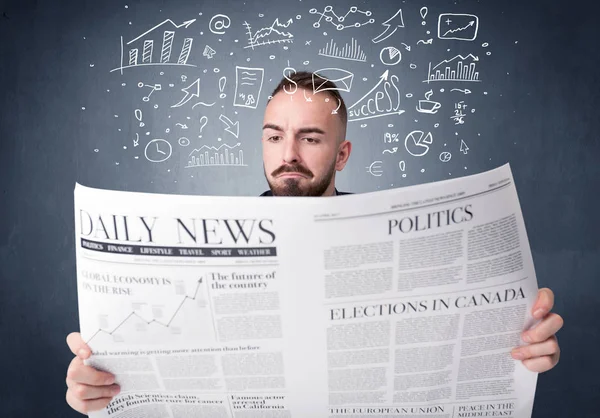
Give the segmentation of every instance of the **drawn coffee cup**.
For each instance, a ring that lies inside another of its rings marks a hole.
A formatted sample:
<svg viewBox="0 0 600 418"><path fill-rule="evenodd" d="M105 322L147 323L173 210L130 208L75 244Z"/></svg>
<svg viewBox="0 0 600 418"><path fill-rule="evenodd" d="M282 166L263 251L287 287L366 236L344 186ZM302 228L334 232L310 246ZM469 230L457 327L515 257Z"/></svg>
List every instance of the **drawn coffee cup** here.
<svg viewBox="0 0 600 418"><path fill-rule="evenodd" d="M441 107L441 103L433 101L427 100L419 100L419 103L417 109L418 112L425 113L433 114L437 112Z"/></svg>

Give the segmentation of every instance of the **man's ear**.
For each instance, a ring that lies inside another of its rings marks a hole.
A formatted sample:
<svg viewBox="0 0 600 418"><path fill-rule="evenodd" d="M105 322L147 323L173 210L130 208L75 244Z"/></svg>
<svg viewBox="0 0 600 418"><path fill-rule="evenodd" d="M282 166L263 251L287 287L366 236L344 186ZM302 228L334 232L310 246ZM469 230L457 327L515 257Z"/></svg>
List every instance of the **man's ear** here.
<svg viewBox="0 0 600 418"><path fill-rule="evenodd" d="M352 149L352 145L350 141L345 140L338 146L338 150L336 158L336 162L335 167L337 171L342 171L345 166L349 158Z"/></svg>

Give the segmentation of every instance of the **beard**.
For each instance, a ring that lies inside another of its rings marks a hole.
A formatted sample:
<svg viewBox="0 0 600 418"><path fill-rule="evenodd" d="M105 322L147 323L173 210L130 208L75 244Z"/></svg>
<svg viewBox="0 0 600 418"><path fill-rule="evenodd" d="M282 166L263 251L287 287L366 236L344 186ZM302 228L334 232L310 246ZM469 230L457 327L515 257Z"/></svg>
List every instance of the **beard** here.
<svg viewBox="0 0 600 418"><path fill-rule="evenodd" d="M283 184L275 184L267 175L265 169L265 177L274 196L309 196L314 197L323 195L329 186L335 174L335 159L323 176L323 177L314 183L303 187L300 183L302 179L292 178L287 178L283 180ZM311 171L304 167L299 165L286 165L278 168L271 175L273 178L280 174L288 172L297 172L306 175L309 179L313 179L314 175Z"/></svg>

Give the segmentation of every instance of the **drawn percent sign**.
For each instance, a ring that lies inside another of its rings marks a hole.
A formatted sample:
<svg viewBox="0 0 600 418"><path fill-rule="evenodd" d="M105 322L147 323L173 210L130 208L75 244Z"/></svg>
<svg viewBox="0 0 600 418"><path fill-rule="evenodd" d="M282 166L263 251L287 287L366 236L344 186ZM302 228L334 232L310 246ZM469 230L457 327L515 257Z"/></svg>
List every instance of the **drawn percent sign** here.
<svg viewBox="0 0 600 418"><path fill-rule="evenodd" d="M425 133L419 130L415 130L408 134L405 139L405 147L408 153L413 156L420 157L425 155L429 151L429 147L432 143L432 136L431 132Z"/></svg>

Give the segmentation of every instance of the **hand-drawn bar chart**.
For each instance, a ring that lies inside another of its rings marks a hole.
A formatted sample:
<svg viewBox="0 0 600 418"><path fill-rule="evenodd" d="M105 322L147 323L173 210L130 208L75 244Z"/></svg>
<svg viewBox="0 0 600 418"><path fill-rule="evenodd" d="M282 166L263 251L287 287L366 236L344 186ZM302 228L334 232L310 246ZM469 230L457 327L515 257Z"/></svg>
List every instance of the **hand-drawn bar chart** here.
<svg viewBox="0 0 600 418"><path fill-rule="evenodd" d="M242 143L238 143L232 147L226 144L217 147L205 145L198 149L194 149L189 155L188 165L184 168L211 166L245 166L243 156L243 150L238 149Z"/></svg>
<svg viewBox="0 0 600 418"><path fill-rule="evenodd" d="M465 57L459 55L449 60L445 60L433 67L429 63L428 78L424 82L454 81L465 82L480 82L479 77L479 73L476 67L476 62L480 60L477 57L470 54ZM474 62L469 63L466 61L470 59Z"/></svg>
<svg viewBox="0 0 600 418"><path fill-rule="evenodd" d="M123 37L121 37L121 66L110 71L123 71L123 69L140 66L157 65L184 65L193 66L187 63L192 49L193 38L187 37L183 37L182 41L178 40L175 29L188 28L196 19L190 20L177 25L172 20L168 19L123 45ZM164 29L161 34L160 29Z"/></svg>
<svg viewBox="0 0 600 418"><path fill-rule="evenodd" d="M357 42L353 37L350 44L346 43L343 48L338 47L336 43L332 40L324 47L319 50L319 55L329 57L355 61L366 62L366 55Z"/></svg>

